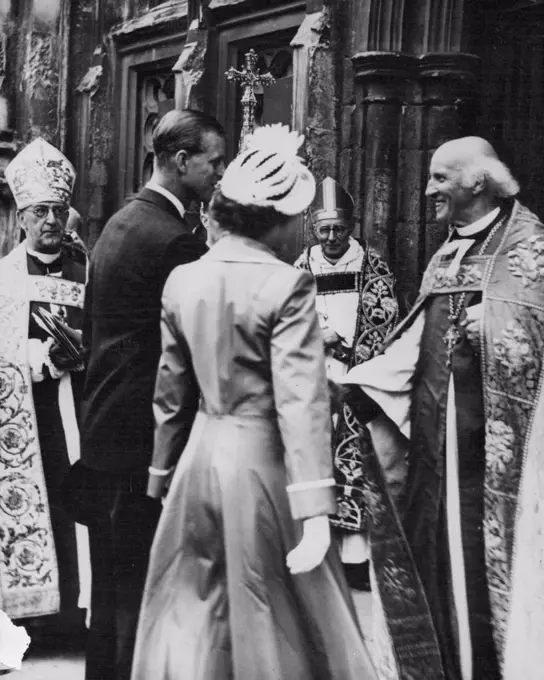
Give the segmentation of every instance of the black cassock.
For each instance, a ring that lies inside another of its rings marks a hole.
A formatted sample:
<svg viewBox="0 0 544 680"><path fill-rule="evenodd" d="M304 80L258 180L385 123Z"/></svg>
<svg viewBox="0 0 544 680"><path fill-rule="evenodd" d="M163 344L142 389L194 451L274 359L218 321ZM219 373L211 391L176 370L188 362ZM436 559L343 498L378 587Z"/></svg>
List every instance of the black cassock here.
<svg viewBox="0 0 544 680"><path fill-rule="evenodd" d="M59 406L59 380L51 378L46 371L44 381L32 383L32 388L44 474L48 497L51 521L59 572L59 582L61 609L58 624L68 628L76 622L82 624L83 614L78 608L79 584L75 524L64 508L61 491L63 482L70 467L68 451ZM86 274L84 265L63 254L62 256L48 266L35 257L27 255L28 272L32 275L57 276L84 284ZM70 306L52 309L48 303L31 302L30 307L29 337L44 341L49 338L33 318L32 314L43 307L64 317L64 322L74 329L81 330L82 326L83 310ZM78 413L84 375L84 372L71 372L71 378L76 417Z"/></svg>

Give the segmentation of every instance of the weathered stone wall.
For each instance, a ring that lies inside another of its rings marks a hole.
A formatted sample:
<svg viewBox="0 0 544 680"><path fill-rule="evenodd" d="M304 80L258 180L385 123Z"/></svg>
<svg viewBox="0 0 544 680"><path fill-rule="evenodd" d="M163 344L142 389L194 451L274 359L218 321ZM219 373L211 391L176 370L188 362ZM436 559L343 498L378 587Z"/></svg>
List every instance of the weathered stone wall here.
<svg viewBox="0 0 544 680"><path fill-rule="evenodd" d="M113 26L148 10L155 3L146 0L0 0L0 256L6 254L19 240L12 199L3 179L3 169L18 148L40 135L65 152L75 166L78 173L74 202L84 218L84 237L96 237L108 213L108 191L109 169L115 137L113 96L114 78L111 69L111 45L108 37ZM90 88L95 106L84 108L77 89L89 71L97 66L102 76Z"/></svg>
<svg viewBox="0 0 544 680"><path fill-rule="evenodd" d="M336 175L337 169L338 141L338 105L340 93L337 80L336 55L331 40L331 15L326 7L322 14L319 42L315 46L310 55L310 61L308 71L308 96L306 130L306 145L308 157L308 162L318 181L329 174Z"/></svg>
<svg viewBox="0 0 544 680"><path fill-rule="evenodd" d="M92 245L113 208L110 190L116 139L115 100L115 61L111 37L113 27L147 12L159 2L152 0L0 0L0 256L7 253L20 239L15 224L13 202L3 180L3 169L16 150L38 136L43 137L65 152L75 166L78 175L73 204L81 212L84 224L83 235Z"/></svg>
<svg viewBox="0 0 544 680"><path fill-rule="evenodd" d="M150 0L72 0L70 53L69 104L72 115L69 121L69 150L79 175L73 203L82 215L84 223L84 237L91 248L94 244L108 218L114 210L115 162L116 146L118 139L117 127L118 99L116 90L119 86L116 77L116 56L111 34L113 28L142 15L150 9Z"/></svg>
<svg viewBox="0 0 544 680"><path fill-rule="evenodd" d="M16 38L12 13L12 0L0 0L0 257L6 254L19 240L19 230L17 226L14 206L10 192L5 182L4 169L16 152L17 146L14 140L14 106L16 87L15 81L11 74L15 72L14 56L16 49Z"/></svg>
<svg viewBox="0 0 544 680"><path fill-rule="evenodd" d="M19 147L40 135L61 149L65 150L68 43L69 21L67 0L1 0L0 5L0 250L0 256L4 255L19 242L20 236L15 217L15 208L3 176L3 169Z"/></svg>

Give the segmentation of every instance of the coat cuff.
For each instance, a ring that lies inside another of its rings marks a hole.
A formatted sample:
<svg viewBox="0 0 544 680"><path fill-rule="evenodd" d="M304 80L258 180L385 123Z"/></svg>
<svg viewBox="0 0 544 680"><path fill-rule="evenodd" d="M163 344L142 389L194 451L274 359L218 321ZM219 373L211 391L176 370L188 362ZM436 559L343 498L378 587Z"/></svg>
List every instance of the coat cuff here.
<svg viewBox="0 0 544 680"><path fill-rule="evenodd" d="M291 512L293 519L305 519L320 515L334 514L337 508L335 494L335 480L331 478L313 481L297 483L288 485L287 489Z"/></svg>
<svg viewBox="0 0 544 680"><path fill-rule="evenodd" d="M165 493L170 483L173 472L173 468L165 469L156 468L151 466L149 469L149 473L147 491L147 495L152 498L161 498Z"/></svg>

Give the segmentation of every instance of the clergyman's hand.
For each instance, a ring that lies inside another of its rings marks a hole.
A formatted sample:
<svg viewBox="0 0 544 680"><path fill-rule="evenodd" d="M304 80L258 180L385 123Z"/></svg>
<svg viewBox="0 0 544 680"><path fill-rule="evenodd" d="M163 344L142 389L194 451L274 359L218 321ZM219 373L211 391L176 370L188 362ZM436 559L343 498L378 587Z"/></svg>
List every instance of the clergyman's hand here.
<svg viewBox="0 0 544 680"><path fill-rule="evenodd" d="M81 360L75 360L65 352L65 351L57 342L53 342L49 351L49 357L54 367L60 371L72 371L81 366Z"/></svg>
<svg viewBox="0 0 544 680"><path fill-rule="evenodd" d="M469 307L466 310L466 317L460 324L464 330L468 340L475 352L480 352L480 338L481 318L483 310L483 306L480 302L480 304Z"/></svg>
<svg viewBox="0 0 544 680"><path fill-rule="evenodd" d="M328 378L328 385L330 398L331 412L334 414L339 413L342 408L344 403L351 395L351 386L339 384Z"/></svg>
<svg viewBox="0 0 544 680"><path fill-rule="evenodd" d="M327 348L335 345L341 342L341 337L334 330L327 326L322 328L323 337L325 345Z"/></svg>

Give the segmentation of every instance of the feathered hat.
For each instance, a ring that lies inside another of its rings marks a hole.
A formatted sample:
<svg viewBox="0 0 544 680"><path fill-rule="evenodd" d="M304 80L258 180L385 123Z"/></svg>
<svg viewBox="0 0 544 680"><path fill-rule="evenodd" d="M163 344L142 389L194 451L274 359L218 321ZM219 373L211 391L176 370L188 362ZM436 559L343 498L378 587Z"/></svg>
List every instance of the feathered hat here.
<svg viewBox="0 0 544 680"><path fill-rule="evenodd" d="M310 212L312 216L314 223L331 220L344 222L350 224L352 219L354 210L354 202L351 196L340 184L330 177L326 177L320 185L318 185L315 198L310 208Z"/></svg>
<svg viewBox="0 0 544 680"><path fill-rule="evenodd" d="M43 202L61 202L69 205L76 177L73 166L61 152L42 138L37 138L25 147L8 165L5 170L5 177L12 192L18 209L22 209Z"/></svg>
<svg viewBox="0 0 544 680"><path fill-rule="evenodd" d="M315 181L313 176L297 153L305 138L281 123L260 127L251 135L246 138L246 147L228 166L220 183L220 189L223 196L242 205L263 207L272 206L280 213L290 216L302 213L311 203L315 194Z"/></svg>

